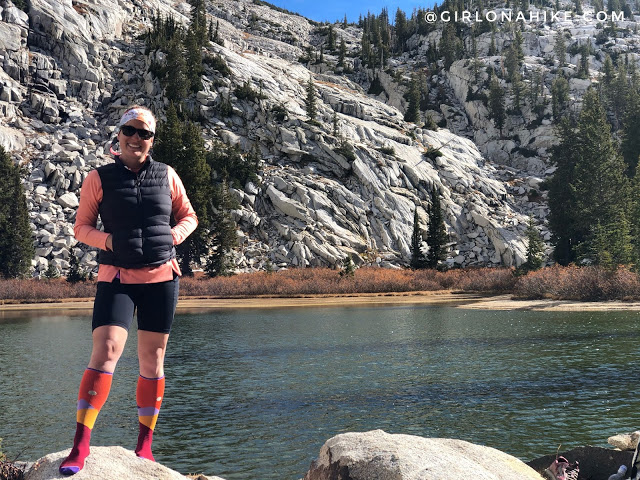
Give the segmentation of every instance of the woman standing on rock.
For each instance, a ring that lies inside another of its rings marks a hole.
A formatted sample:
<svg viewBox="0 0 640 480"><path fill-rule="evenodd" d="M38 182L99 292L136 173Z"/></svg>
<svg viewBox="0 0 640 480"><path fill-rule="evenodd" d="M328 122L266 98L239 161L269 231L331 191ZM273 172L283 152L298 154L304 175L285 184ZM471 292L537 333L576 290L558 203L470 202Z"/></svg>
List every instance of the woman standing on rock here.
<svg viewBox="0 0 640 480"><path fill-rule="evenodd" d="M117 137L121 152L115 153L115 162L91 171L83 183L74 231L76 238L81 242L100 249L98 279L92 322L93 347L91 357L80 384L77 407L77 428L71 453L61 464L59 470L63 475L72 475L81 470L90 451L90 436L99 411L108 397L114 370L123 351L134 312L137 308L139 375L136 394L140 431L135 451L138 456L154 461L151 446L154 429L164 393L165 380L163 367L165 353L177 301L180 270L176 258L174 246L180 243L195 230L198 221L180 179L171 167L151 159L149 152L154 140L156 121L150 110L140 106L134 106L126 111L121 118ZM104 226L104 232L96 228L98 215ZM175 225L171 227L171 217L175 218Z"/></svg>

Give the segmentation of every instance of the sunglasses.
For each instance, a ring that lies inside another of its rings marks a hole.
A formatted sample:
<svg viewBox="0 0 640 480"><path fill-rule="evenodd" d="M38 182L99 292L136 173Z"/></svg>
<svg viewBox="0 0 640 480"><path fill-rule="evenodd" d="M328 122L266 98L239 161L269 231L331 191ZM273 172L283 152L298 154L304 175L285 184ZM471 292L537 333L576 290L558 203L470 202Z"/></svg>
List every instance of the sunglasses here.
<svg viewBox="0 0 640 480"><path fill-rule="evenodd" d="M139 129L129 125L124 125L119 129L125 136L130 137L134 135L137 131L139 137L144 140L150 139L154 136L154 132L147 130L143 129Z"/></svg>

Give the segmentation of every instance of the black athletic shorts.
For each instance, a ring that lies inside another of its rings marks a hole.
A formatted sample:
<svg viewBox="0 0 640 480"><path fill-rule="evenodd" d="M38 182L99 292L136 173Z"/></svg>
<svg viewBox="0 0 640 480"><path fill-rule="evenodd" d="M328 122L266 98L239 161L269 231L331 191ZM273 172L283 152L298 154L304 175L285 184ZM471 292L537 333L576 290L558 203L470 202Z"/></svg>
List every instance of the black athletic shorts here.
<svg viewBox="0 0 640 480"><path fill-rule="evenodd" d="M118 278L111 282L98 282L93 312L92 330L100 326L113 325L120 326L128 330L131 324L134 313L137 309L138 330L149 331L163 333L170 333L178 298L179 286L179 277L175 276L173 280L165 282L144 284L122 284Z"/></svg>

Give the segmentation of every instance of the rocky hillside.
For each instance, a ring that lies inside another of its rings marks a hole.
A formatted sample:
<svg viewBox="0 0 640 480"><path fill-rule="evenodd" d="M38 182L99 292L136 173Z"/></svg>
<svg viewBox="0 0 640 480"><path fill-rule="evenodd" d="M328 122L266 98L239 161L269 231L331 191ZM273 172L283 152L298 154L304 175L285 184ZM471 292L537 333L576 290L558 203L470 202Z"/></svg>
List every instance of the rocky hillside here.
<svg viewBox="0 0 640 480"><path fill-rule="evenodd" d="M325 37L320 25L261 3L242 0L216 0L207 3L207 15L218 27L221 44L210 42L207 54L223 57L231 72L228 76L207 63L202 89L189 101L199 109L203 135L208 146L218 139L247 152L255 148L261 156L260 181L232 191L241 206L233 212L240 241L234 260L238 271L262 270L268 261L277 267L338 265L350 253L356 263L395 267L408 264L415 205L425 226L429 193L434 186L440 190L450 242L449 265L511 265L523 262L526 248L523 237L529 214L535 215L546 240L544 195L531 194L549 172L548 152L555 139L546 111L523 112L524 122L508 119L502 133L495 129L482 102L467 98L473 72L469 60L458 60L447 70L428 79L439 93L440 109L430 113L448 127L430 131L404 121L406 76L420 68L421 50L442 33L411 37L409 52L391 59L387 71L378 73L383 93L367 94L375 73L362 67L355 56L362 33L358 25L334 26L347 45L347 75L335 72L336 56L326 53L326 64L299 63L309 45L319 46ZM109 161L109 142L124 107L139 102L161 113L166 106L160 82L148 71L151 63L141 36L151 24L152 15L172 16L180 23L188 23L190 7L187 1L155 0L30 0L27 14L7 0L0 1L0 142L26 169L25 185L37 250L33 274L42 274L51 262L64 272L72 248L86 266L96 267L95 252L73 239L73 225L81 183L91 169ZM553 48L555 26L542 25L525 34L525 68L545 67L545 55ZM304 104L308 78L312 78L316 91L318 125L308 121ZM499 67L501 56L488 57L489 37L481 37L478 46L483 65ZM562 26L589 35L596 23L577 18ZM246 83L262 94L262 98L237 98L235 88ZM571 81L571 97L577 101L589 82ZM613 43L629 52L638 48L631 40ZM231 111L221 115L223 102L230 101ZM546 78L542 89L548 94L551 77ZM497 43L508 40L496 34ZM592 73L600 66L594 59Z"/></svg>

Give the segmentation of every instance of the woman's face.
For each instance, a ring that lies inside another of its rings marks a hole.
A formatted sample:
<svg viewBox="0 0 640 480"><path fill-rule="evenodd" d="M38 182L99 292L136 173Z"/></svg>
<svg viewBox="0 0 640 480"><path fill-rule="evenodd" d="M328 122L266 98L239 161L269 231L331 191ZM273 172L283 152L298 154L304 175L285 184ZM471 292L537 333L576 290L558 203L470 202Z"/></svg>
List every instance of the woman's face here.
<svg viewBox="0 0 640 480"><path fill-rule="evenodd" d="M136 165L140 165L144 162L153 143L154 137L147 140L142 139L136 131L132 136L127 136L120 130L117 137L119 142L121 155L120 158L127 164ZM148 126L143 122L136 119L132 119L125 124L140 129L149 130Z"/></svg>

